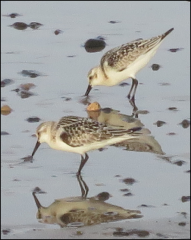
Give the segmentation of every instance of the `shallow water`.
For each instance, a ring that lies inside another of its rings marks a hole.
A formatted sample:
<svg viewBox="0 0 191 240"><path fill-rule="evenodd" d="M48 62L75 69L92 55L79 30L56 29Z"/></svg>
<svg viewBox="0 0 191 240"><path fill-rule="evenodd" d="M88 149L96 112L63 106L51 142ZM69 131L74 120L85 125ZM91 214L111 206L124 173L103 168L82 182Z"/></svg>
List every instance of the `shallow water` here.
<svg viewBox="0 0 191 240"><path fill-rule="evenodd" d="M8 79L14 80L2 88L1 106L8 105L12 110L11 114L1 116L2 124L2 131L7 131L9 135L2 135L1 165L2 173L1 191L2 209L1 215L2 225L7 225L37 224L36 208L32 194L32 190L37 186L47 193L38 196L44 205L48 206L54 199L75 196L79 196L81 192L75 175L80 162L80 155L52 150L45 144L41 146L36 154L33 162L23 162L22 158L31 154L37 139L32 136L35 132L37 126L42 122L52 120L56 121L64 115L88 116L86 109L87 105L82 104L87 86L87 73L94 66L98 64L101 57L107 50L138 38L149 38L161 34L174 26L174 31L166 38L149 64L137 74L139 84L136 95L136 104L139 110L147 110L148 114L139 114L139 118L160 146L165 155L146 152L125 151L123 147L110 146L101 151L94 151L89 153L89 159L82 171L83 178L89 188L88 196L93 196L103 191L109 192L113 196L107 202L124 208L140 210L144 219L153 219L167 217L172 217L179 212L190 212L189 201L183 202L181 196L190 196L189 183L190 173L186 171L190 170L190 127L184 128L179 124L185 119L190 121L190 91L190 49L189 2L92 2L21 2L1 1L1 25L2 29L1 44L1 80ZM116 86L112 87L97 87L91 91L88 102L98 101L103 109L107 107L117 110L122 114L131 115L133 110L131 105L126 97L130 86ZM103 51L91 53L86 51L83 46L87 39L103 36L107 45ZM36 21L44 25L35 30L28 28L20 31L9 26L16 22L23 22L27 24ZM32 83L36 86L29 90L33 95L27 94L23 95L19 85ZM23 70L33 71L40 75L35 77L21 74ZM129 186L122 181L127 178L132 178L137 181ZM40 122L31 122L26 120L31 117L40 117ZM153 71L150 66L155 63L161 66L158 71ZM21 16L13 18L4 15L18 12ZM159 119L167 123L159 127L155 124ZM125 191L127 187L133 195L124 197ZM57 35L53 34L56 29L61 29L61 33ZM175 53L168 50L172 48L179 48ZM56 228L57 226L45 225L49 228ZM129 78L126 83L132 83ZM139 207L143 204L149 207ZM169 110L173 106L176 110ZM117 23L108 23L115 20Z"/></svg>

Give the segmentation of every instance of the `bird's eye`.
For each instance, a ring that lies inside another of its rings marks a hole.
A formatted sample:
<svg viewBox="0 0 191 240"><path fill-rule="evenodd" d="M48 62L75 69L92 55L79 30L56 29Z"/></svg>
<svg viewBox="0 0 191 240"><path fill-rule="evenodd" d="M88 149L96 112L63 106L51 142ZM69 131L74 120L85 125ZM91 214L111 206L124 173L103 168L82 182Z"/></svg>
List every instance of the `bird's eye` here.
<svg viewBox="0 0 191 240"><path fill-rule="evenodd" d="M92 80L93 78L93 76L91 76L90 75L89 80Z"/></svg>

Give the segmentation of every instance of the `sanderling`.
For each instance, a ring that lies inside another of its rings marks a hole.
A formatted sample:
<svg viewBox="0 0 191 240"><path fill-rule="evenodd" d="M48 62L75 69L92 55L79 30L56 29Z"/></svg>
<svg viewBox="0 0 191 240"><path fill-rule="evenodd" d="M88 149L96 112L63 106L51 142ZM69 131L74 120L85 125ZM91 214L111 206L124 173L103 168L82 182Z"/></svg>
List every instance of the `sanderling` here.
<svg viewBox="0 0 191 240"><path fill-rule="evenodd" d="M146 65L154 55L165 37L175 28L172 28L163 34L153 38L145 40L141 39L132 41L110 50L104 54L100 61L100 65L91 69L88 74L88 80L89 84L85 94L87 97L93 86L101 85L108 86L113 86L128 78L132 78L132 84L129 92L127 97L130 99L132 90L133 94L131 100L135 101L134 100L136 89L137 89L138 81L135 77L136 73Z"/></svg>
<svg viewBox="0 0 191 240"><path fill-rule="evenodd" d="M78 170L77 175L80 175L82 169L87 161L89 157L87 153L89 151L98 149L108 145L111 145L127 139L131 139L143 133L139 131L143 128L139 127L136 127L128 129L121 128L113 128L105 124L99 123L97 121L87 118L72 116L68 116L61 118L58 122L50 121L42 123L37 127L36 134L37 138L37 142L33 151L32 158L41 143L46 142L50 147L54 149L76 153L81 154L81 163Z"/></svg>

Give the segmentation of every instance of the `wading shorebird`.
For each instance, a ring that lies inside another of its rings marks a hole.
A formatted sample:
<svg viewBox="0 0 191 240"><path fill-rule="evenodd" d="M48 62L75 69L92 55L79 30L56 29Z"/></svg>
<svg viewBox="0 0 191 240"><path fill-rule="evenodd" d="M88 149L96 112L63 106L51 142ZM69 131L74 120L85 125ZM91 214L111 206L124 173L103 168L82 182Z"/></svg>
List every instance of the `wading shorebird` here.
<svg viewBox="0 0 191 240"><path fill-rule="evenodd" d="M173 27L163 34L146 40L141 39L135 40L112 49L106 52L101 59L100 65L91 69L88 74L88 82L89 84L85 94L87 97L93 87L101 85L106 86L113 86L125 80L125 79L132 78L132 84L129 92L127 97L133 101L134 101L136 91L138 83L138 81L135 76L137 72L143 68L150 60L154 55L162 42L167 35L175 29ZM131 96L132 90L133 91L132 98Z"/></svg>
<svg viewBox="0 0 191 240"><path fill-rule="evenodd" d="M128 129L120 128L114 128L109 126L105 124L99 123L97 121L87 118L72 116L68 116L61 118L58 122L52 121L44 122L39 125L36 130L37 142L32 153L32 158L41 143L46 142L50 147L54 149L76 153L81 154L81 163L78 170L77 175L80 175L82 169L89 158L87 152L89 151L98 149L108 145L111 145L129 139L135 138L139 135L142 134L140 130L143 128L139 127L136 127Z"/></svg>

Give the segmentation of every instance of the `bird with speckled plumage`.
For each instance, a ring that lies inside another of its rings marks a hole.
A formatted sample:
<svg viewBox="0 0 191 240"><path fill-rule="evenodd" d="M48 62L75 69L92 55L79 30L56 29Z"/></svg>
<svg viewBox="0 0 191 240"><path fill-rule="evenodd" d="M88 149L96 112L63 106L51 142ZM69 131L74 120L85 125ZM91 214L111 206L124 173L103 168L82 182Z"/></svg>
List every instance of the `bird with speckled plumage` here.
<svg viewBox="0 0 191 240"><path fill-rule="evenodd" d="M132 41L110 50L104 54L100 61L100 65L91 69L88 74L88 87L84 96L88 96L92 88L92 87L101 85L106 86L113 86L129 78L132 78L132 84L129 92L127 97L133 101L134 101L136 90L138 85L138 81L135 76L137 72L146 66L146 65L154 55L162 42L166 36L174 30L173 27L163 34L146 40L140 39ZM133 91L132 97L130 96Z"/></svg>
<svg viewBox="0 0 191 240"><path fill-rule="evenodd" d="M87 161L89 157L87 153L89 151L94 150L123 141L124 140L135 138L142 134L140 130L143 128L139 127L136 127L128 129L117 127L111 127L106 124L100 123L92 119L74 116L66 116L61 118L58 122L52 121L44 122L39 125L36 130L37 142L35 146L33 151L32 156L33 157L41 143L46 142L50 147L54 149L59 150L70 152L77 153L81 155L81 163L78 170L77 175L80 175L82 169Z"/></svg>

